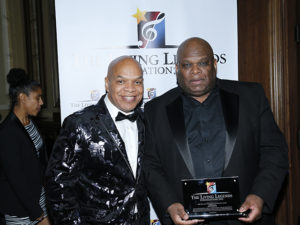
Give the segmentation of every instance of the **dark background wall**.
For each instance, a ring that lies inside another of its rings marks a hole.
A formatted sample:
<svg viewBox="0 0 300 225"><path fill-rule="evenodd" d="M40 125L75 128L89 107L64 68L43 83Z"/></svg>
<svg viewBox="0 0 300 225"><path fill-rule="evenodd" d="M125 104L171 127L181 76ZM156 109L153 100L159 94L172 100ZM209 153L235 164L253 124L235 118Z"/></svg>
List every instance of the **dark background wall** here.
<svg viewBox="0 0 300 225"><path fill-rule="evenodd" d="M278 225L300 225L300 187L300 155L299 138L297 144L297 135L300 129L299 120L300 116L299 105L299 87L300 81L299 77L300 65L300 44L296 37L296 25L300 26L300 5L299 0L238 0L238 43L239 65L239 79L245 81L253 81L260 82L264 87L271 104L272 109L279 127L283 131L288 143L289 149L289 160L290 164L289 175L279 198L276 210L277 215L276 219Z"/></svg>

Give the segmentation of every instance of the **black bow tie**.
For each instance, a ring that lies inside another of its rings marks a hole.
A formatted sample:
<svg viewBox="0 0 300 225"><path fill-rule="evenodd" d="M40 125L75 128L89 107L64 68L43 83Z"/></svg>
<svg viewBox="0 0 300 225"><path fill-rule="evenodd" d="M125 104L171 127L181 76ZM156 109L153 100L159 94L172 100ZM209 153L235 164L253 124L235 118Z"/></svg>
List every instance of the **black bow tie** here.
<svg viewBox="0 0 300 225"><path fill-rule="evenodd" d="M138 117L138 114L139 113L135 112L131 114L126 115L120 112L118 112L118 114L116 118L114 119L117 121L121 121L125 119L127 119L131 121L132 122L136 121L137 117Z"/></svg>

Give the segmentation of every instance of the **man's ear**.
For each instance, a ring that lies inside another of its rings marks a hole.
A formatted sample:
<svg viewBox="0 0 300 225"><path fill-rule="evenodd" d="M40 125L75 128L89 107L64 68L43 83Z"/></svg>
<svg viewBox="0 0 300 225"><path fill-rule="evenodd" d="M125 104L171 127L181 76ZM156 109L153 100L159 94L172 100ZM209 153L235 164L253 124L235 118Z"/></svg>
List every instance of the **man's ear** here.
<svg viewBox="0 0 300 225"><path fill-rule="evenodd" d="M179 69L179 64L177 64L179 63L175 64L175 69L176 73L177 85L178 83L178 76L180 68Z"/></svg>
<svg viewBox="0 0 300 225"><path fill-rule="evenodd" d="M214 59L214 67L217 74L217 61L218 60Z"/></svg>
<svg viewBox="0 0 300 225"><path fill-rule="evenodd" d="M179 70L179 65L177 64L179 63L175 64L176 74L177 74Z"/></svg>
<svg viewBox="0 0 300 225"><path fill-rule="evenodd" d="M109 89L109 83L108 85L109 81L108 77L105 77L105 89L108 94L109 90L108 92Z"/></svg>

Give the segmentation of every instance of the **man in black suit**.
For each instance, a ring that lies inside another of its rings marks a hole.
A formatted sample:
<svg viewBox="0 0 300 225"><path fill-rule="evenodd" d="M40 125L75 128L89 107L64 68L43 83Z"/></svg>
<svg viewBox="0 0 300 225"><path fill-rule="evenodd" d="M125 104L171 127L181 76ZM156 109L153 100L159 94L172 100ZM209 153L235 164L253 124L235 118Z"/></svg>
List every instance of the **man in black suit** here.
<svg viewBox="0 0 300 225"><path fill-rule="evenodd" d="M89 224L140 225L149 224L149 209L147 197L142 182L141 167L144 145L144 128L141 110L138 106L143 96L143 79L142 70L137 61L128 56L121 56L110 63L105 81L106 93L96 105L90 106L67 117L64 121L60 134L55 143L47 171L47 194L50 212L54 223L58 225L71 224Z"/></svg>
<svg viewBox="0 0 300 225"><path fill-rule="evenodd" d="M228 220L205 221L204 224L237 224L249 223L270 225L274 223L274 219L271 215L277 196L288 169L287 147L283 136L275 122L267 99L261 86L255 83L224 80L216 78L217 65L211 46L205 40L198 38L189 38L178 47L176 71L178 87L151 101L145 105L146 139L146 147L144 157L144 174L150 198L162 224L197 224L201 220L188 220L188 216L183 207L182 179L239 176L240 186L241 212L251 209L248 217Z"/></svg>

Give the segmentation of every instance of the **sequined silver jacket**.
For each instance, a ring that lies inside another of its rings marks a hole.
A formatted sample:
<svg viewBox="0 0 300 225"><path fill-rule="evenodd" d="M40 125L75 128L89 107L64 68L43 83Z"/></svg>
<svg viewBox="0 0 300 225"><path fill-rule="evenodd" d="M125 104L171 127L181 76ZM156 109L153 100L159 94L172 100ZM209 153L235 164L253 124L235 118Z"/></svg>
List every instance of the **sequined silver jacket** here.
<svg viewBox="0 0 300 225"><path fill-rule="evenodd" d="M50 213L55 224L61 225L66 224L112 224L117 225L142 224L149 224L149 207L145 189L143 186L141 168L142 157L144 148L144 127L141 110L137 109L140 115L137 121L138 129L139 150L138 154L136 179L135 179L127 157L124 143L104 103L104 95L96 105L90 106L67 117L64 121L60 134L55 143L49 162L46 174L46 186L49 209ZM135 211L135 205L137 205L137 214Z"/></svg>

